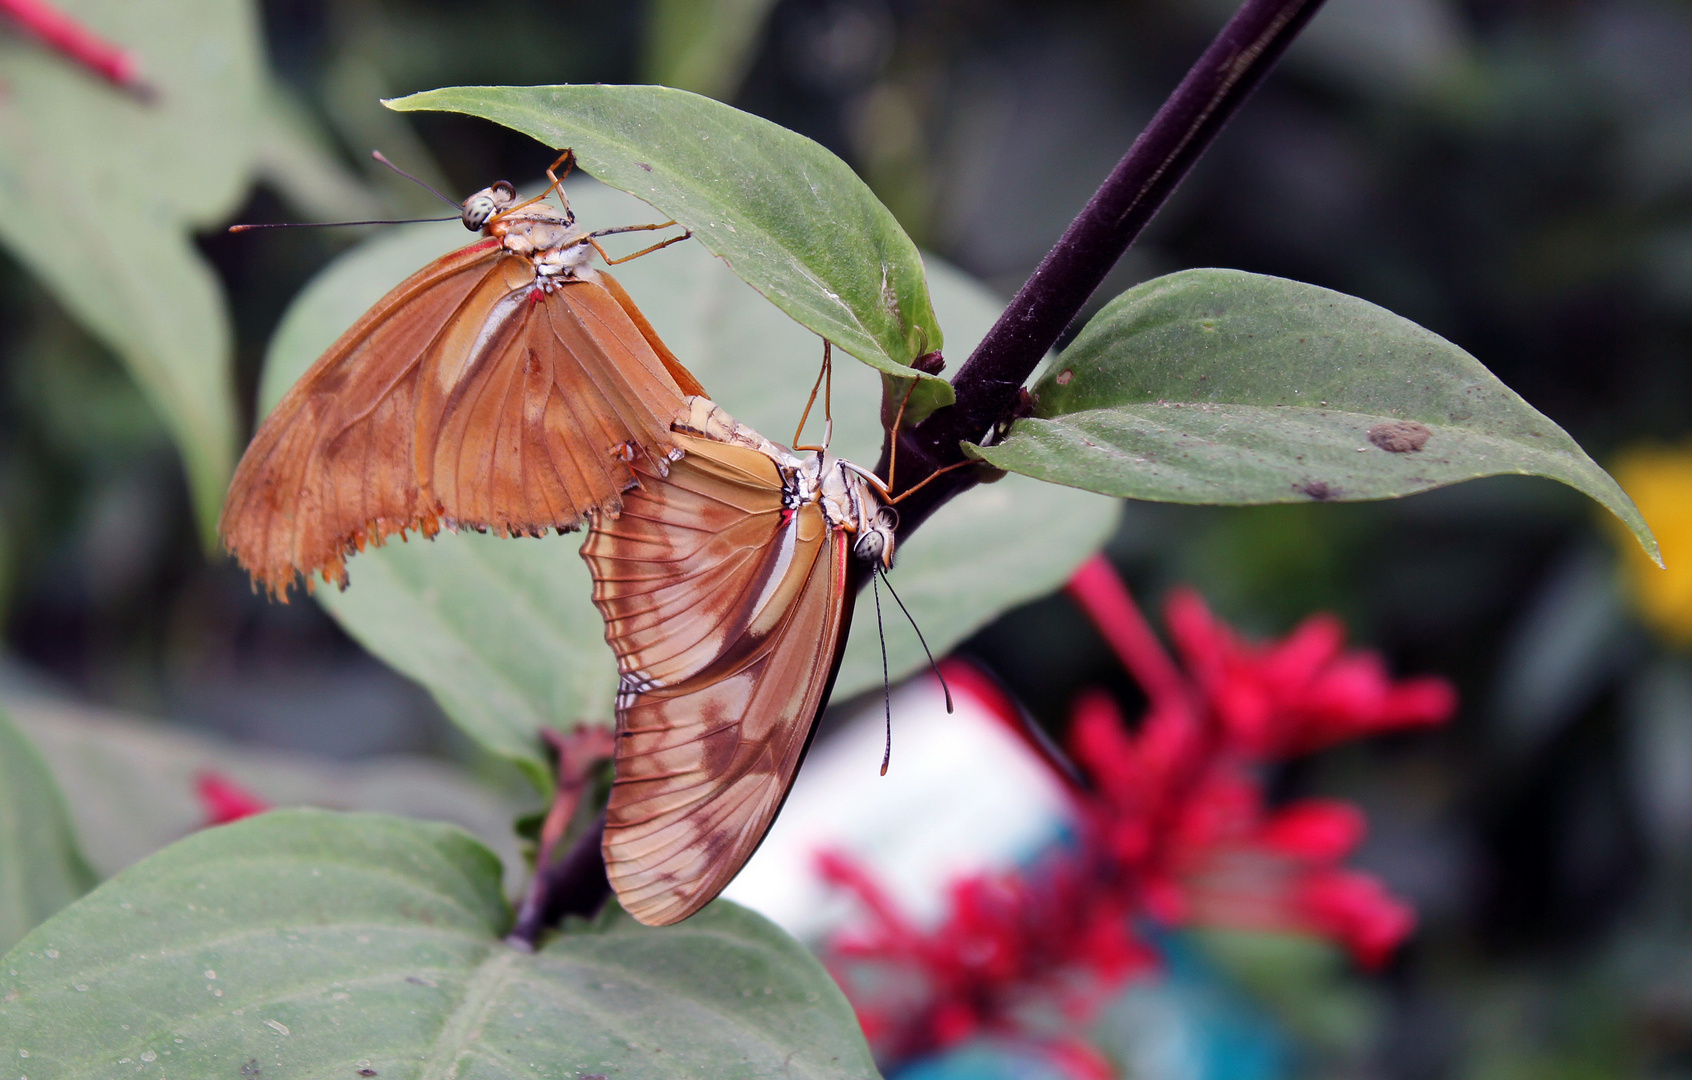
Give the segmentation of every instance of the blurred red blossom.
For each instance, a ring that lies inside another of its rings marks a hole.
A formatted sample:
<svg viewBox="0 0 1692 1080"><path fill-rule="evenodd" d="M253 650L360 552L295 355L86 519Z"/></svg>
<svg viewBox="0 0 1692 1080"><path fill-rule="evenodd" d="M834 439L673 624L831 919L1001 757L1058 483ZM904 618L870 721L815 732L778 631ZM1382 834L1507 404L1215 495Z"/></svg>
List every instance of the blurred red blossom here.
<svg viewBox="0 0 1692 1080"><path fill-rule="evenodd" d="M221 774L211 770L202 770L195 776L196 794L204 814L206 827L226 824L270 810L270 804Z"/></svg>
<svg viewBox="0 0 1692 1080"><path fill-rule="evenodd" d="M1074 704L1066 745L1084 784L1037 746L1072 792L1075 839L1016 871L967 877L951 885L948 914L932 931L914 926L864 867L839 852L822 853L818 869L826 880L854 894L869 916L867 924L831 939L824 957L851 998L879 1059L892 1064L940 1051L976 1035L1012 1036L1041 1048L1071 1076L1109 1075L1108 1062L1078 1035L1129 978L1156 970L1158 957L1143 935L1152 925L1221 927L1316 934L1343 946L1366 968L1384 964L1414 929L1415 913L1371 876L1340 866L1365 838L1365 816L1348 802L1314 798L1268 807L1259 775L1275 762L1358 737L1443 723L1456 709L1456 694L1443 678L1392 681L1376 654L1344 650L1344 628L1332 616L1312 616L1281 641L1253 646L1215 618L1194 591L1176 590L1166 604L1166 621L1182 663L1171 660L1108 560L1089 560L1067 586L1149 697L1140 724L1131 727L1109 693L1085 691ZM947 661L947 678L1011 727L1027 731L1016 706L969 665Z"/></svg>
<svg viewBox="0 0 1692 1080"><path fill-rule="evenodd" d="M1232 629L1215 619L1196 592L1184 588L1173 592L1165 608L1170 633L1206 706L1231 737L1235 751L1273 759L1303 754L1344 741L1392 730L1441 724L1455 712L1456 694L1448 682L1433 676L1393 683L1376 653L1343 651L1345 631L1338 619L1330 615L1311 616L1280 642L1257 648L1243 641Z"/></svg>
<svg viewBox="0 0 1692 1080"><path fill-rule="evenodd" d="M135 54L110 43L46 0L0 0L0 15L53 51L111 83L143 98L151 96L151 90L140 77L138 61Z"/></svg>

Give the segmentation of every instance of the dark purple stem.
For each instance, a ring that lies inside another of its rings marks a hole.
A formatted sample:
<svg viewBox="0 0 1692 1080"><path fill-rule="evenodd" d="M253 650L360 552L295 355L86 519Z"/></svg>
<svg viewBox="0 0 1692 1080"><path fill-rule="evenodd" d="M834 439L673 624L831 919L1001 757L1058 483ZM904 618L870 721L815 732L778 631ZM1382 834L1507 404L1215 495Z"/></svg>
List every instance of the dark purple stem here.
<svg viewBox="0 0 1692 1080"><path fill-rule="evenodd" d="M592 825L577 840L566 856L550 865L538 868L507 941L533 951L545 929L558 925L568 915L593 917L611 894L600 847L606 817L601 813Z"/></svg>
<svg viewBox="0 0 1692 1080"><path fill-rule="evenodd" d="M913 487L938 469L963 459L959 441L980 441L1017 406L1020 388L1046 352L1052 348L1101 282L1219 132L1261 82L1321 4L1323 0L1247 0L1197 62L1011 302L953 380L956 402L900 435L900 489ZM976 482L976 470L964 469L940 478L900 505L901 536L911 531L939 506ZM885 475L886 449L879 470Z"/></svg>
<svg viewBox="0 0 1692 1080"><path fill-rule="evenodd" d="M908 489L946 465L963 460L960 440L978 441L1016 407L1022 384L1209 144L1268 73L1323 0L1247 0L1191 70L1013 300L953 380L957 402L900 435L901 489ZM592 915L610 893L599 848L604 816L562 861L541 870L509 940L533 947L541 932L568 914ZM900 537L909 533L935 509L976 482L975 470L961 469L935 481L900 505ZM886 476L887 449L877 471Z"/></svg>

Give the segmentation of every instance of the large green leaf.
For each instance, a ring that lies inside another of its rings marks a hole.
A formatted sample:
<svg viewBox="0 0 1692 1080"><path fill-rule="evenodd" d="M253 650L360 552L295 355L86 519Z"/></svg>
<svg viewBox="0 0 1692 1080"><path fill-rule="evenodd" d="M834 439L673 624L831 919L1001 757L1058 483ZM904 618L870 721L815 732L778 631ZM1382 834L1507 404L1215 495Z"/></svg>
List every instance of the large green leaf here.
<svg viewBox="0 0 1692 1080"><path fill-rule="evenodd" d="M1524 474L1554 478L1592 497L1622 520L1655 558L1657 543L1628 495L1564 432L1493 376L1481 363L1445 339L1367 301L1297 282L1232 270L1195 269L1142 283L1107 305L1037 383L1037 416L1017 423L1003 444L972 451L1001 468L1084 489L1147 500L1226 505L1388 498L1489 475Z"/></svg>
<svg viewBox="0 0 1692 1080"><path fill-rule="evenodd" d="M554 147L574 149L582 168L602 182L632 194L692 230L700 242L795 320L862 360L890 374L912 377L909 361L941 346L941 332L926 289L921 256L890 212L839 158L808 138L714 100L685 91L655 86L562 85L533 87L457 87L424 92L388 102L393 109L463 112L501 123ZM922 375L920 400L912 400L916 418L952 400L949 383ZM627 218L605 220L604 225L650 220L651 213L632 210Z"/></svg>
<svg viewBox="0 0 1692 1080"><path fill-rule="evenodd" d="M32 933L0 961L0 1057L32 1080L158 1075L177 1080L225 1080L251 1076L425 1078L579 1077L588 1073L626 1078L872 1077L874 1068L849 1006L821 966L797 943L760 917L721 901L681 926L653 931L618 913L555 937L536 954L503 943L510 918L495 857L463 832L396 818L284 810L195 834L118 876Z"/></svg>
<svg viewBox="0 0 1692 1080"><path fill-rule="evenodd" d="M401 754L352 762L246 746L151 719L97 708L66 699L8 691L0 693L0 703L37 749L70 804L70 816L89 862L100 877L110 876L206 824L206 810L196 794L196 779L207 770L223 776L273 806L311 805L349 810L376 811L455 824L472 832L520 874L518 843L510 824L517 814L533 809L533 800L521 802L522 786L504 796L441 761Z"/></svg>
<svg viewBox="0 0 1692 1080"><path fill-rule="evenodd" d="M430 689L452 718L486 747L522 762L541 783L546 770L533 736L537 726L610 719L616 675L574 536L506 540L473 534L443 535L431 542L392 543L357 556L349 564L352 587L342 594L320 589L318 595L341 623L374 653ZM1005 609L1051 590L1102 543L1116 520L1115 502L1017 476L967 492L940 510L901 550L892 579L937 651L946 651ZM694 244L682 244L617 268L617 273L666 341L726 409L778 441L788 441L816 374L821 344ZM461 227L412 225L379 238L344 257L311 284L286 315L271 345L260 407L267 410L335 336L386 290L429 258L469 239ZM835 371L835 449L852 460L873 461L879 449L879 376L855 366ZM967 350L997 316L998 304L977 285L944 266L933 267L934 300L955 343ZM863 595L836 693L842 697L880 683L881 665L869 595ZM629 220L637 201L596 184L573 185L572 200L584 223ZM895 610L886 624L890 662L895 679L925 663L914 633Z"/></svg>
<svg viewBox="0 0 1692 1080"><path fill-rule="evenodd" d="M19 35L0 35L0 240L53 291L62 305L121 358L169 425L184 457L201 524L210 537L231 468L235 424L230 366L231 333L217 278L193 245L191 232L226 216L245 188L252 159L262 66L255 14L248 0L160 0L142 5L120 0L68 0L61 6L95 31L138 54L144 75L158 92L151 103L135 101Z"/></svg>
<svg viewBox="0 0 1692 1080"><path fill-rule="evenodd" d="M45 762L6 715L0 711L0 951L8 948L37 924L87 891L94 883L93 875L82 858L65 806Z"/></svg>

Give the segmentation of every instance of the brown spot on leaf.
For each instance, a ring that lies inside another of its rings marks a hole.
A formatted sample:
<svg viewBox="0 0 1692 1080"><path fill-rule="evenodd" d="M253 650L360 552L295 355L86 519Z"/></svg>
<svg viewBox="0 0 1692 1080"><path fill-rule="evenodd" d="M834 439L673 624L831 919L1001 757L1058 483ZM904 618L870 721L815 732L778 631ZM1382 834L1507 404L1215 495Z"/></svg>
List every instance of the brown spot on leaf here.
<svg viewBox="0 0 1692 1080"><path fill-rule="evenodd" d="M1338 488L1325 482L1317 480L1312 480L1296 485L1296 490L1310 498L1316 501L1330 501L1336 499L1341 495Z"/></svg>
<svg viewBox="0 0 1692 1080"><path fill-rule="evenodd" d="M362 1068L357 1071L356 1075L366 1078L371 1078L379 1076L377 1070L370 1068Z"/></svg>
<svg viewBox="0 0 1692 1080"><path fill-rule="evenodd" d="M1066 368L1056 376L1055 381L1060 386L1067 385L1073 380L1074 374L1073 369Z"/></svg>
<svg viewBox="0 0 1692 1080"><path fill-rule="evenodd" d="M652 172L652 167L650 164L642 162L636 162L637 166L648 172Z"/></svg>
<svg viewBox="0 0 1692 1080"><path fill-rule="evenodd" d="M1421 423L1405 420L1388 420L1371 426L1367 431L1367 439L1380 449L1392 453L1406 453L1421 450L1432 434L1431 429Z"/></svg>

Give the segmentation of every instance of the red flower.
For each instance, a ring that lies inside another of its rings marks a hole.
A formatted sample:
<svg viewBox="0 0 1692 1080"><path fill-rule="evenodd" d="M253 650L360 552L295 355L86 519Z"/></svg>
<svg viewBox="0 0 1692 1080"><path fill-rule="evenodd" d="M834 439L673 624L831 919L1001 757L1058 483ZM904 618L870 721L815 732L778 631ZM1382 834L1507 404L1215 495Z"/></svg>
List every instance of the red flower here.
<svg viewBox="0 0 1692 1080"><path fill-rule="evenodd" d="M1252 646L1214 618L1196 593L1182 589L1171 595L1166 617L1184 665L1172 662L1109 562L1097 556L1076 573L1068 587L1151 699L1146 716L1132 730L1109 693L1086 691L1076 701L1066 742L1087 783L1071 785L1078 838L1022 872L970 877L953 884L949 914L933 932L914 928L865 869L841 854L820 857L822 876L855 894L872 918L867 930L830 941L826 958L857 1007L867 1035L883 1061L898 1062L982 1034L1015 1036L1042 1047L1076 1077L1106 1075L1107 1063L1077 1034L1125 980L1155 967L1155 954L1134 932L1141 922L1303 932L1329 938L1370 968L1385 962L1414 929L1414 912L1370 876L1340 867L1366 835L1366 820L1355 806L1332 799L1306 799L1271 810L1257 778L1264 765L1351 738L1446 721L1455 709L1455 693L1441 678L1391 681L1377 655L1343 650L1344 630L1332 616L1313 616L1278 644ZM953 661L953 680L1006 723L1023 724L1020 712L1000 694L972 692L985 678Z"/></svg>
<svg viewBox="0 0 1692 1080"><path fill-rule="evenodd" d="M203 770L196 774L196 791L208 826L227 824L271 809L271 805L215 771Z"/></svg>
<svg viewBox="0 0 1692 1080"><path fill-rule="evenodd" d="M855 1003L864 1032L882 1060L899 1061L940 1051L976 1035L1042 1032L1056 1024L1055 1039L1074 1050L1067 1028L1086 1025L1129 977L1153 969L1156 956L1131 932L1132 907L1120 890L1102 889L1071 853L1059 853L1023 873L972 876L953 883L948 918L932 932L919 931L894 905L871 875L848 855L825 851L817 859L823 878L853 893L872 916L868 927L830 941L826 960ZM1041 1018L1042 1005L1057 1015Z"/></svg>
<svg viewBox="0 0 1692 1080"><path fill-rule="evenodd" d="M1244 643L1230 628L1214 619L1201 598L1189 589L1178 589L1168 599L1166 615L1171 634L1208 706L1242 751L1271 759L1298 755L1348 740L1407 727L1438 725L1455 711L1455 690L1442 678L1420 678L1394 684L1376 654L1359 652L1343 653L1344 627L1331 615L1312 616L1279 643L1258 648Z"/></svg>
<svg viewBox="0 0 1692 1080"><path fill-rule="evenodd" d="M47 47L113 84L143 97L150 96L151 90L140 78L138 61L133 53L109 43L57 8L42 0L0 0L0 15L8 16L17 27L35 38Z"/></svg>
<svg viewBox="0 0 1692 1080"><path fill-rule="evenodd" d="M1416 919L1414 910L1390 894L1371 876L1353 871L1327 869L1308 874L1300 884L1297 908L1305 928L1343 943L1364 967L1375 968L1385 963L1414 929Z"/></svg>

